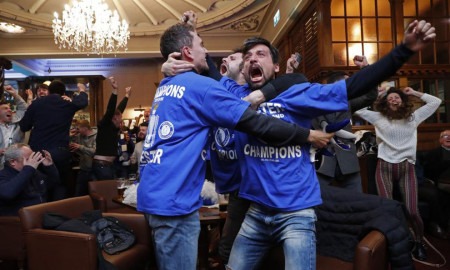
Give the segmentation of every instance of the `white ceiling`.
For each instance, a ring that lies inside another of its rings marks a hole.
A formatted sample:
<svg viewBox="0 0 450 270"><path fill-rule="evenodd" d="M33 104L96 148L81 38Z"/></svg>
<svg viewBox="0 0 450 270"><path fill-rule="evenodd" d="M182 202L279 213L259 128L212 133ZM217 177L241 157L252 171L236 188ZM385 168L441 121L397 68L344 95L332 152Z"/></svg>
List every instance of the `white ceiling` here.
<svg viewBox="0 0 450 270"><path fill-rule="evenodd" d="M198 16L198 31L204 40L210 54L214 56L223 56L242 43L246 37L260 35L266 25L271 26L274 10L279 5L287 5L292 11L299 7L302 0L162 0L105 0L111 10L117 10L121 18L126 20L130 26L130 39L128 43L128 51L114 55L106 55L101 58L96 55L88 55L64 49L60 50L53 40L52 25L53 14L56 10L61 16L65 3L72 4L73 0L0 0L0 21L18 24L26 29L25 34L12 34L0 32L0 55L12 61L15 69L7 72L7 76L31 76L47 76L49 67L54 75L64 75L69 72L80 74L91 74L93 70L106 70L117 63L124 64L146 58L160 57L159 48L159 37L169 26L178 22L185 10L194 10ZM287 15L285 21L290 21Z"/></svg>

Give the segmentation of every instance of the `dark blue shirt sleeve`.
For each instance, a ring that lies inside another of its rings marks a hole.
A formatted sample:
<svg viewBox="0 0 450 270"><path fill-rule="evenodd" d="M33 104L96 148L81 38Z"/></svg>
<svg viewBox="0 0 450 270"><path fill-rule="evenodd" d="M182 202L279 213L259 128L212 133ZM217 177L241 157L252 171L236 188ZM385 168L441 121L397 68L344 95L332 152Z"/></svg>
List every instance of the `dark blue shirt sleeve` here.
<svg viewBox="0 0 450 270"><path fill-rule="evenodd" d="M75 107L75 110L77 110L85 108L88 104L88 97L86 92L80 92L80 94L74 97L72 101L72 103Z"/></svg>
<svg viewBox="0 0 450 270"><path fill-rule="evenodd" d="M30 130L33 126L35 110L35 106L33 106L33 102L27 109L22 119L20 120L19 125L22 132L26 132Z"/></svg>

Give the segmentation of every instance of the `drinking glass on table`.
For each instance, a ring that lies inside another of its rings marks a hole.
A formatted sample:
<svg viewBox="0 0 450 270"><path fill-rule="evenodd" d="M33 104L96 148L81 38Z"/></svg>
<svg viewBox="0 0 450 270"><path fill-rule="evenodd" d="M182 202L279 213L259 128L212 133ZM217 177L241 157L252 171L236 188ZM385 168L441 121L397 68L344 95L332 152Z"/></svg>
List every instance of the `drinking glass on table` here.
<svg viewBox="0 0 450 270"><path fill-rule="evenodd" d="M117 187L118 191L119 199L123 200L123 198L124 192L127 187L127 180L126 182L125 178L118 178L117 181Z"/></svg>
<svg viewBox="0 0 450 270"><path fill-rule="evenodd" d="M136 174L132 173L130 174L129 175L129 180L131 183L132 185L134 183L137 177L136 178Z"/></svg>

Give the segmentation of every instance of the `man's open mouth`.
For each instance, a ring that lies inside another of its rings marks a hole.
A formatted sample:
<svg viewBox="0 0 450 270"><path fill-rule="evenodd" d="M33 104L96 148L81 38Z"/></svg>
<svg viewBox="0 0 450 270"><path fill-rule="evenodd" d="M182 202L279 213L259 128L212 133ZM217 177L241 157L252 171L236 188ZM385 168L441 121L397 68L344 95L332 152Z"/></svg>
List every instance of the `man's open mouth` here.
<svg viewBox="0 0 450 270"><path fill-rule="evenodd" d="M226 74L227 74L228 70L227 64L226 66L223 62L220 67L220 72L222 76Z"/></svg>
<svg viewBox="0 0 450 270"><path fill-rule="evenodd" d="M262 80L263 78L263 74L261 68L259 66L253 65L255 66L251 66L249 71L251 80L253 82L257 82Z"/></svg>

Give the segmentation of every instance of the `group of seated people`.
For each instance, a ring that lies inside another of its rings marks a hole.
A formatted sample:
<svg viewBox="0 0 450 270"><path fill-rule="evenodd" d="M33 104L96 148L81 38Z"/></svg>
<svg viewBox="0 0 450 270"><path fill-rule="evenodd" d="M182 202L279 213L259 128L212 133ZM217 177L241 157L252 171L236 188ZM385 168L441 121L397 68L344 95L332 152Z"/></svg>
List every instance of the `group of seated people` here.
<svg viewBox="0 0 450 270"><path fill-rule="evenodd" d="M71 122L76 111L88 105L84 84L78 84L80 93L72 99L64 97L65 85L58 80L49 84L47 96L41 96L27 105L11 86L6 86L4 90L14 96L18 111L13 115L7 103L0 106L1 152L5 168L0 173L0 215L16 215L21 207L67 197L65 179L70 170L72 152L80 156L80 170L78 174L76 195L87 194L87 181L126 177L128 173L141 171L137 208L145 214L152 230L158 269L175 269L182 263L189 269L195 269L199 231L198 210L201 206L200 193L206 171L205 154L209 149L213 175L217 192L231 194L219 252L228 269L247 269L255 266L274 243L283 245L287 270L302 265L307 269L315 269L315 207L321 204L320 185L325 186L334 181L355 192L362 193L361 180L353 137L344 132L334 134L325 132L327 126L350 118L354 112L374 125L379 140L376 184L379 195L391 199L394 185L399 187L402 200L413 220L415 246L412 255L419 260L427 260L423 244L423 224L417 209L417 179L413 169L416 158L417 126L434 112L440 104L440 99L410 89L376 89L377 85L394 74L409 57L426 46L434 37L434 28L424 21L411 23L406 31L404 41L386 57L369 67L365 57L358 56L353 60L362 70L349 77L342 74L333 78L325 85L311 83L301 74L291 73L277 79L279 52L266 39L248 38L241 49L224 59L219 72L212 64L201 39L195 32L195 15L188 11L183 18L183 23L170 27L161 37L161 52L167 61L163 66L164 79L157 90L151 112L147 110L144 115L145 121L132 131L123 126L122 115L131 94L131 86L125 89L125 96L117 106L118 83L111 77L112 92L105 113L94 130L86 120L77 122L75 131L70 131ZM414 112L407 100L408 95L420 98L426 104ZM310 156L311 145L325 150L319 151L321 159L315 168ZM442 152L450 151L449 130L441 134ZM29 145L23 144L25 132L31 130ZM295 57L288 61L289 73L295 66ZM376 100L375 111L366 109ZM442 154L443 163L448 161L448 154ZM342 129L351 131L351 124L346 124ZM400 178L393 175L398 171L402 172ZM448 224L439 223L444 231ZM213 80L200 75L207 73ZM136 134L136 142L130 134Z"/></svg>

